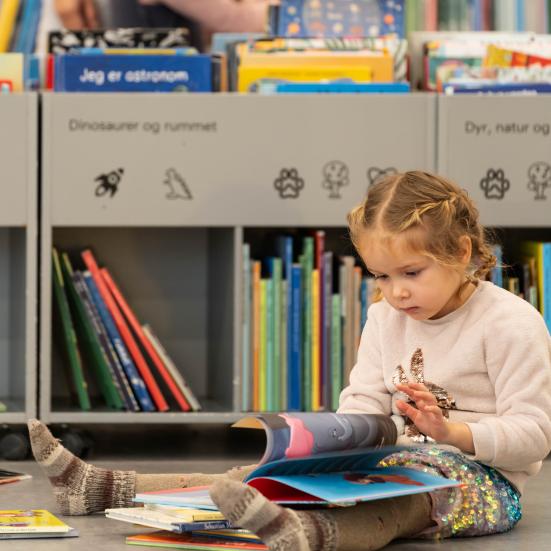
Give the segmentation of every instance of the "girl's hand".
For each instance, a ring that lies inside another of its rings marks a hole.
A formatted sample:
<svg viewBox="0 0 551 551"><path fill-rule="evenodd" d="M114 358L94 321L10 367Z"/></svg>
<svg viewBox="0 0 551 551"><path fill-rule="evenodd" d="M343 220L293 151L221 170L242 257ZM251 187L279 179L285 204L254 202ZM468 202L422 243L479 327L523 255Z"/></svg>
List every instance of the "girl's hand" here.
<svg viewBox="0 0 551 551"><path fill-rule="evenodd" d="M397 389L405 394L414 402L415 406L409 404L402 400L397 400L396 405L402 414L406 415L413 422L420 432L432 438L438 442L444 442L448 440L450 435L450 427L441 409L437 404L436 398L427 388L424 384L409 382L409 383L396 385Z"/></svg>

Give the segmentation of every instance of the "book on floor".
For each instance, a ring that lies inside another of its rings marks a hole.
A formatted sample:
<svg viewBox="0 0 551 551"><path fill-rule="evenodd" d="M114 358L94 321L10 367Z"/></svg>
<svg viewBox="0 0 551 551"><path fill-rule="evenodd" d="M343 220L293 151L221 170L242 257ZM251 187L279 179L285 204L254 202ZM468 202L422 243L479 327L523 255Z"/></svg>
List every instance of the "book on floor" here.
<svg viewBox="0 0 551 551"><path fill-rule="evenodd" d="M245 478L244 482L257 489L270 500L284 505L349 506L360 502L425 492L462 485L456 481L403 467L382 467L378 464L383 458L406 448L395 445L397 433L395 424L389 416L370 414L339 414L327 412L304 413L294 412L275 414L260 414L242 419L233 426L244 428L259 428L265 430L267 444L264 454L257 467ZM216 508L209 496L207 486L140 493L135 498L136 502L169 504L184 507Z"/></svg>
<svg viewBox="0 0 551 551"><path fill-rule="evenodd" d="M49 537L73 537L78 536L78 532L74 529L59 519L47 510L0 510L0 539L46 538Z"/></svg>
<svg viewBox="0 0 551 551"><path fill-rule="evenodd" d="M176 534L169 532L154 532L156 533L143 534L126 537L126 543L130 545L137 545L159 547L164 547L174 549L189 549L205 551L211 551L222 549L240 549L254 551L263 551L269 548L257 539L248 540L223 537L225 538L191 534Z"/></svg>

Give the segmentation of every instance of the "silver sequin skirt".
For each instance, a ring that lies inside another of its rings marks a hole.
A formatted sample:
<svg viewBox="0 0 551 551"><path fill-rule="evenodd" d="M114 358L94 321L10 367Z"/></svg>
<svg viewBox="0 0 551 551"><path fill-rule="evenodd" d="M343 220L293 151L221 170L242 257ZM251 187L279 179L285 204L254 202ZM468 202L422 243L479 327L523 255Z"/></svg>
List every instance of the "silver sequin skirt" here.
<svg viewBox="0 0 551 551"><path fill-rule="evenodd" d="M380 466L403 466L463 482L465 486L433 491L430 495L432 499L432 515L435 525L415 536L421 538L440 538L478 536L504 532L512 529L521 518L522 512L519 492L495 469L467 458L463 455L434 447L420 447L405 450L386 457L380 462Z"/></svg>

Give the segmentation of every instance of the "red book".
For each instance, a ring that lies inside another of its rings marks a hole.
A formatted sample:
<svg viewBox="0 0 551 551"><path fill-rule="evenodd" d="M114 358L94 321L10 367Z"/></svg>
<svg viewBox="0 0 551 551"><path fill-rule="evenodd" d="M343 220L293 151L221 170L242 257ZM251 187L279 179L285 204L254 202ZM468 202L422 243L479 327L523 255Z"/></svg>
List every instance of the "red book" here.
<svg viewBox="0 0 551 551"><path fill-rule="evenodd" d="M183 394L175 383L160 357L143 331L142 327L106 268L101 268L100 273L107 286L130 325L135 334L139 339L150 358L172 394L182 410L183 411L191 411L190 405Z"/></svg>
<svg viewBox="0 0 551 551"><path fill-rule="evenodd" d="M45 90L53 90L54 84L54 61L55 57L54 54L48 54L46 57L45 83Z"/></svg>
<svg viewBox="0 0 551 551"><path fill-rule="evenodd" d="M84 262L91 274L105 303L126 346L139 372L145 383L158 410L162 412L167 411L169 407L158 386L147 364L136 343L126 322L115 301L111 295L102 276L97 263L91 250L87 249L81 253Z"/></svg>

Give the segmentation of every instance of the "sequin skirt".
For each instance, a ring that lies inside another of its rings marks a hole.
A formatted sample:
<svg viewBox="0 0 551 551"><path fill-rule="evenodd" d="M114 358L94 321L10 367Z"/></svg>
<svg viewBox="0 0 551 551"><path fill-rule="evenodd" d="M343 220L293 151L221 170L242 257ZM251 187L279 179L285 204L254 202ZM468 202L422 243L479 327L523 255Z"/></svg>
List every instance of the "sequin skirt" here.
<svg viewBox="0 0 551 551"><path fill-rule="evenodd" d="M464 455L434 447L420 447L405 450L386 457L380 462L380 466L403 466L463 482L465 486L439 490L431 492L432 504L432 517L436 524L416 536L420 538L440 538L478 536L504 532L512 529L521 518L522 512L519 493L499 472L490 467L468 459Z"/></svg>

